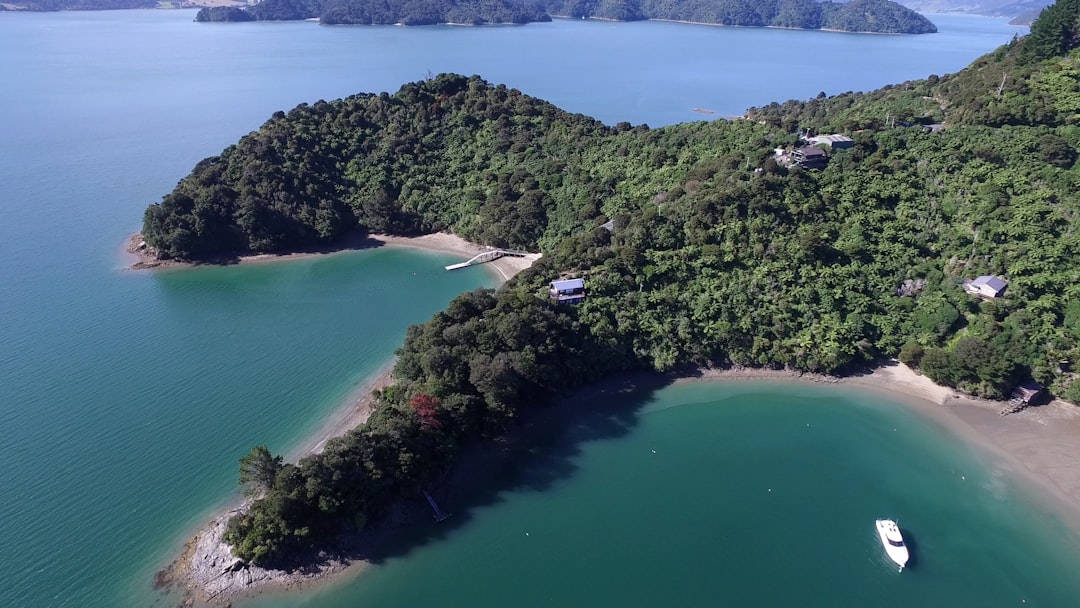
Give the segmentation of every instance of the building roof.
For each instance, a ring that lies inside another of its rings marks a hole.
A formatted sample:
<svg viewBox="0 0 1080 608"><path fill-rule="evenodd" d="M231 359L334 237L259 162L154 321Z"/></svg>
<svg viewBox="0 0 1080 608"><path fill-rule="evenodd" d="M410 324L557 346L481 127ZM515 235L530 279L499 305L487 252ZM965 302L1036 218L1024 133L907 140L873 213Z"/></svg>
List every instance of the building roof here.
<svg viewBox="0 0 1080 608"><path fill-rule="evenodd" d="M552 288L557 291L571 291L577 289L584 289L584 281L580 278L573 279L554 281L551 284Z"/></svg>
<svg viewBox="0 0 1080 608"><path fill-rule="evenodd" d="M970 284L974 287L978 287L984 285L997 292L1004 290L1008 284L1004 280L996 276L988 275L983 275L972 280Z"/></svg>
<svg viewBox="0 0 1080 608"><path fill-rule="evenodd" d="M1012 394L1012 398L1021 400L1027 402L1041 395L1044 389L1040 384L1032 380L1026 380L1016 386Z"/></svg>
<svg viewBox="0 0 1080 608"><path fill-rule="evenodd" d="M796 152L801 154L804 158L811 157L825 157L827 156L825 151L815 146L808 146L799 148Z"/></svg>
<svg viewBox="0 0 1080 608"><path fill-rule="evenodd" d="M854 143L853 139L844 135L838 134L832 134L830 135L821 135L809 138L808 141L812 144L816 145L821 143L832 145L836 143Z"/></svg>

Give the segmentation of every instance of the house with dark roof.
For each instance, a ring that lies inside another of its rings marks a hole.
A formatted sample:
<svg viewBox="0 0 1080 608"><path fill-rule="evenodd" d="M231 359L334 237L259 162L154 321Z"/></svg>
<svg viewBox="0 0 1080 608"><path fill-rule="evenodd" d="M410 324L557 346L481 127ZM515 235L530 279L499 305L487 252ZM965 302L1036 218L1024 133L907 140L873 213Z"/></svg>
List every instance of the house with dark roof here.
<svg viewBox="0 0 1080 608"><path fill-rule="evenodd" d="M796 149L792 155L796 165L806 169L824 169L828 163L828 154L822 149L815 146L807 146Z"/></svg>
<svg viewBox="0 0 1080 608"><path fill-rule="evenodd" d="M580 277L576 279L572 279L552 281L549 296L560 304L577 304L583 302L586 296L584 282Z"/></svg>
<svg viewBox="0 0 1080 608"><path fill-rule="evenodd" d="M1011 400L1027 405L1036 405L1040 403L1045 396L1045 390L1041 385L1032 380L1028 380L1017 385L1011 395Z"/></svg>
<svg viewBox="0 0 1080 608"><path fill-rule="evenodd" d="M963 289L968 293L986 299L994 299L1002 296L1008 284L1002 279L996 276L988 275L984 275L971 280L964 282Z"/></svg>

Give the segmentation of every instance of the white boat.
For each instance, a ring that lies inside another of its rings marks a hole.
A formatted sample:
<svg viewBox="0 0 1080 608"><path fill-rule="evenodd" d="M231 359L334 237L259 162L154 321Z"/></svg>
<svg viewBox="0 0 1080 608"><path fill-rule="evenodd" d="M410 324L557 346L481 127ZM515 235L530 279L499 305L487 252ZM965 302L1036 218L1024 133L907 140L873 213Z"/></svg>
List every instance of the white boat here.
<svg viewBox="0 0 1080 608"><path fill-rule="evenodd" d="M903 569L909 558L909 553L900 530L896 523L892 520L884 519L878 519L876 522L876 527L882 543L889 557Z"/></svg>

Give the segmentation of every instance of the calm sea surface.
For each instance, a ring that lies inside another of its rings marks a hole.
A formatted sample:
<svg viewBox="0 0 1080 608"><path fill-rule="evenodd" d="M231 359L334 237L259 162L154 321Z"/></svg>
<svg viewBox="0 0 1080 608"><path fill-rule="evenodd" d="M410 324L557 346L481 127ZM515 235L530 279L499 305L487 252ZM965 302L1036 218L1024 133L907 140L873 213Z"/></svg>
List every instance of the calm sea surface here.
<svg viewBox="0 0 1080 608"><path fill-rule="evenodd" d="M423 321L461 291L493 283L484 268L446 274L446 256L387 249L279 264L147 273L125 271L120 245L139 225L143 208L169 190L195 163L255 129L275 110L355 93L384 91L444 70L478 74L611 123L623 120L656 126L703 118L694 107L729 116L773 100L855 90L957 70L1016 33L999 20L933 15L942 33L926 37L868 36L645 23L558 22L517 27L468 28L322 27L311 24L194 24L192 11L122 11L0 15L0 459L0 607L168 605L151 586L152 576L208 516L235 498L236 460L258 442L279 453L293 450L392 356L409 324ZM353 606L365 601L398 606L591 605L998 605L1071 606L1080 597L1072 541L1054 517L1028 505L1017 488L927 423L865 395L760 385L731 387L674 387L616 405L542 440L548 457L511 471L487 495L461 496L452 526L421 533L371 573L317 592L260 600L275 606ZM916 539L916 565L900 577L882 560L870 520L879 515L897 516Z"/></svg>

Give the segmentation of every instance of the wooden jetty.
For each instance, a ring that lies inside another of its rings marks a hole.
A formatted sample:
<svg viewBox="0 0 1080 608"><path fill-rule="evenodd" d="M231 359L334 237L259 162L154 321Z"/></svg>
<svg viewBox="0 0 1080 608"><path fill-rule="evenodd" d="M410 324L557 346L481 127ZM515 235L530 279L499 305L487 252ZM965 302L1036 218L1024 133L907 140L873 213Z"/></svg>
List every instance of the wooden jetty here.
<svg viewBox="0 0 1080 608"><path fill-rule="evenodd" d="M422 494L427 500L433 511L433 517L436 522L441 522L449 518L451 515L442 511L431 496L426 490L422 490Z"/></svg>
<svg viewBox="0 0 1080 608"><path fill-rule="evenodd" d="M524 257L528 255L528 252L502 249L501 249L494 249L483 252L464 262L445 266L445 269L449 271L467 267L476 264L486 263L505 256Z"/></svg>

